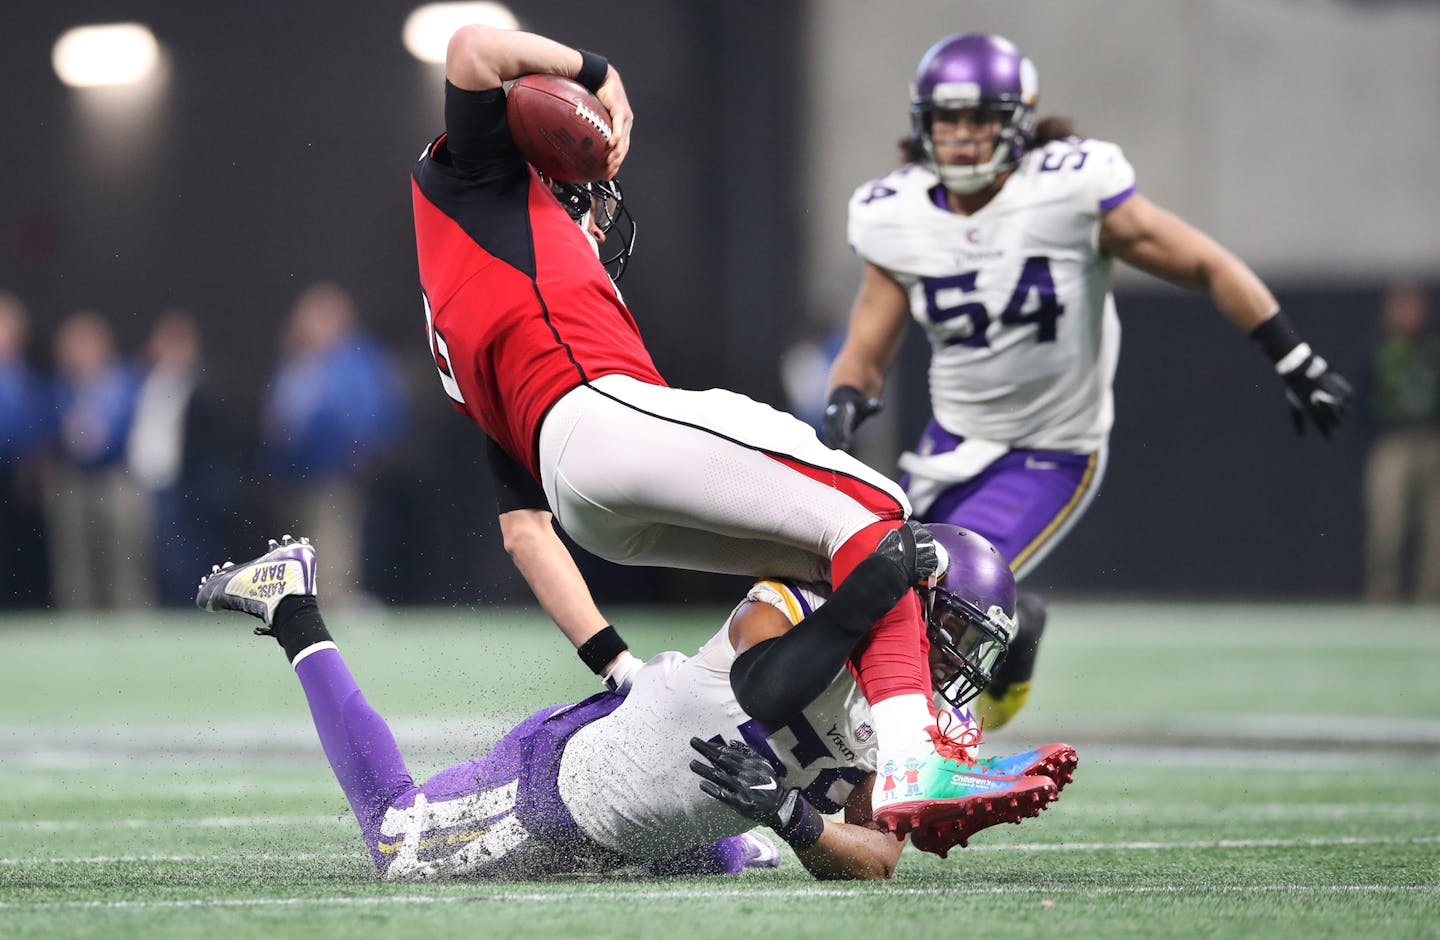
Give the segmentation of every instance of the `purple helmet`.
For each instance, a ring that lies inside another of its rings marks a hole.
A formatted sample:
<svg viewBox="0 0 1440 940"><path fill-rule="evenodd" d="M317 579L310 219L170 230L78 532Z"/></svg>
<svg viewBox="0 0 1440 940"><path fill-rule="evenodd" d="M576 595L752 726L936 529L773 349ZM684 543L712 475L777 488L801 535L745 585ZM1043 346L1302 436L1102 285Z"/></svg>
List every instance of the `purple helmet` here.
<svg viewBox="0 0 1440 940"><path fill-rule="evenodd" d="M935 686L941 697L958 709L986 688L1015 635L1016 583L1007 562L988 540L969 530L946 524L930 524L925 526L949 555L949 565L936 587L927 592L927 635L938 656L931 659L936 669Z"/></svg>
<svg viewBox="0 0 1440 940"><path fill-rule="evenodd" d="M947 37L930 48L919 62L911 99L912 132L926 152L928 164L948 189L962 193L975 192L988 186L1000 173L1016 165L1025 152L1035 127L1039 77L1033 64L1011 41L994 34L966 34ZM975 165L942 166L936 158L931 131L935 110L977 109L994 114L1001 124L991 160Z"/></svg>

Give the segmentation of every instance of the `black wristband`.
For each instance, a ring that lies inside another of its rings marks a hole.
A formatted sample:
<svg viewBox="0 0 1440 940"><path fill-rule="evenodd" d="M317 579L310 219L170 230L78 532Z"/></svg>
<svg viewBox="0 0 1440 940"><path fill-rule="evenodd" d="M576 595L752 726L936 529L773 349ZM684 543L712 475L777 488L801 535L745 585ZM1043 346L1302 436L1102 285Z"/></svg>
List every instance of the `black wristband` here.
<svg viewBox="0 0 1440 940"><path fill-rule="evenodd" d="M575 77L576 81L592 93L597 92L604 83L608 74L609 64L606 58L596 53L583 49L579 49L582 59L581 68Z"/></svg>
<svg viewBox="0 0 1440 940"><path fill-rule="evenodd" d="M630 648L612 625L607 625L578 648L577 652L582 661L595 675L600 676L614 658Z"/></svg>
<svg viewBox="0 0 1440 940"><path fill-rule="evenodd" d="M801 850L811 847L820 839L826 820L796 789L794 795L798 803L789 823L775 830L776 834L796 850Z"/></svg>
<svg viewBox="0 0 1440 940"><path fill-rule="evenodd" d="M1282 311L1278 310L1248 334L1261 348L1270 360L1277 364L1301 343L1301 339Z"/></svg>

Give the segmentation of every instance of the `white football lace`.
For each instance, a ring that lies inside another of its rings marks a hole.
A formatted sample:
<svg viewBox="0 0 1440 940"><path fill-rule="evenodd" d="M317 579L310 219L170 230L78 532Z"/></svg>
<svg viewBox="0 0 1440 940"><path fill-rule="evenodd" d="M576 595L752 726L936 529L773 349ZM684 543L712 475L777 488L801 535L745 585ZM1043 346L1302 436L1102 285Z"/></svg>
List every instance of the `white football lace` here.
<svg viewBox="0 0 1440 940"><path fill-rule="evenodd" d="M608 142L611 138L612 134L611 128L594 112L590 109L582 102L577 102L576 107L576 114L580 117L593 125Z"/></svg>

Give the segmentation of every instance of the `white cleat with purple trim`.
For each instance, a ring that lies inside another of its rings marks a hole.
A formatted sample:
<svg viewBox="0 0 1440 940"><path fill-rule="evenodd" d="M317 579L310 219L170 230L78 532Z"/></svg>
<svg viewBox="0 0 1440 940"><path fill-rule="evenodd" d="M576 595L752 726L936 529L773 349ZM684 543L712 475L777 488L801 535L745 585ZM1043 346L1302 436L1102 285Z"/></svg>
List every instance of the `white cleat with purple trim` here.
<svg viewBox="0 0 1440 940"><path fill-rule="evenodd" d="M212 573L201 579L196 599L197 607L211 611L235 610L263 619L264 625L255 629L256 635L266 635L278 604L286 596L316 596L316 551L307 538L293 539L286 534L280 541L270 539L268 553L239 565L229 561L212 567Z"/></svg>

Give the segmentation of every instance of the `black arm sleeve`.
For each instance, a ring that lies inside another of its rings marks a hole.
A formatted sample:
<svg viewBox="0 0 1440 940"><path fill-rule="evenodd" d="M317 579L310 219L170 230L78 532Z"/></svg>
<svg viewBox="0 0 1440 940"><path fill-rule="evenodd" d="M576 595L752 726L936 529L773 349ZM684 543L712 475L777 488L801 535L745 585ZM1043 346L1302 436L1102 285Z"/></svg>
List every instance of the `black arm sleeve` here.
<svg viewBox="0 0 1440 940"><path fill-rule="evenodd" d="M460 171L474 175L498 175L509 172L525 172L525 164L514 144L508 128L505 93L503 87L474 91L458 88L447 81L445 85L445 116L446 132L445 149L452 164Z"/></svg>
<svg viewBox="0 0 1440 940"><path fill-rule="evenodd" d="M492 439L487 436L487 462L489 466L496 497L498 516L516 510L529 509L549 511L550 506L542 488L526 469L511 457Z"/></svg>
<svg viewBox="0 0 1440 940"><path fill-rule="evenodd" d="M749 716L771 727L785 724L819 696L834 679L859 641L868 633L873 623L898 603L910 586L905 570L893 562L873 554L858 565L827 602L785 634L759 643L739 654L731 668L731 685L737 701Z"/></svg>

